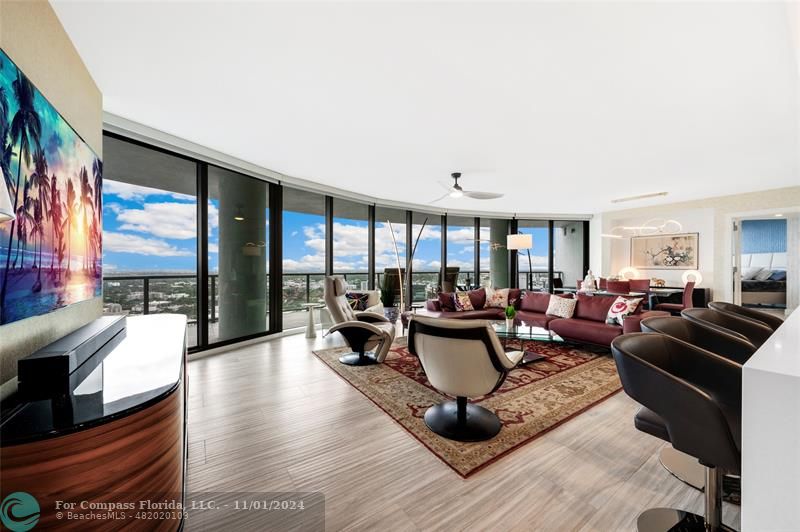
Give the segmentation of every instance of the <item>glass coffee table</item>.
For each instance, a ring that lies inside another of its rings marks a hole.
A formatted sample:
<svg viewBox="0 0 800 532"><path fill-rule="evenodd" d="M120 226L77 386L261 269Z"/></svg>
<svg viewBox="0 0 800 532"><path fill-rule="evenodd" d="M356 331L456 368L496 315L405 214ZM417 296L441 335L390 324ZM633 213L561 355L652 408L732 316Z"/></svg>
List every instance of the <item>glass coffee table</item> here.
<svg viewBox="0 0 800 532"><path fill-rule="evenodd" d="M505 349L509 340L520 340L523 347L525 341L529 341L555 343L564 343L563 338L551 331L542 327L528 324L516 318L513 325L508 327L505 320L501 321L493 321L492 326L498 337L503 343ZM526 349L519 365L524 365L546 359L547 356Z"/></svg>

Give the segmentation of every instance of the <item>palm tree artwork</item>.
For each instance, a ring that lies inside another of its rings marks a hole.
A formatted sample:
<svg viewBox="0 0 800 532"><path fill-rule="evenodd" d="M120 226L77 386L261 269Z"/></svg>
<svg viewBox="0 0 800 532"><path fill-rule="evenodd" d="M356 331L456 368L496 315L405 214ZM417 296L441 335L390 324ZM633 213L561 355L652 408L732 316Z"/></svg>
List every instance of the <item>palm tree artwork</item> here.
<svg viewBox="0 0 800 532"><path fill-rule="evenodd" d="M10 195L16 218L0 225L0 325L43 314L76 302L100 296L102 292L102 163L89 146L4 52L0 49L0 171Z"/></svg>

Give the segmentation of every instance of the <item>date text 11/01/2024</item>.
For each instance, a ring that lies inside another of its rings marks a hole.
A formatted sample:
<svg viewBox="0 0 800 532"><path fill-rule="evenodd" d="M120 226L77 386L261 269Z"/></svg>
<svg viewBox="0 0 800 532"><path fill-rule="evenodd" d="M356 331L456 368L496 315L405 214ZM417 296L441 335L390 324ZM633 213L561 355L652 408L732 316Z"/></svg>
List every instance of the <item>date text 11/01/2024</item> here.
<svg viewBox="0 0 800 532"><path fill-rule="evenodd" d="M200 501L192 500L188 510L213 510L217 509L250 510L262 510L270 511L293 510L305 510L305 502L302 500L297 501L287 500L241 500L237 499L228 503L218 504L214 500L208 501Z"/></svg>

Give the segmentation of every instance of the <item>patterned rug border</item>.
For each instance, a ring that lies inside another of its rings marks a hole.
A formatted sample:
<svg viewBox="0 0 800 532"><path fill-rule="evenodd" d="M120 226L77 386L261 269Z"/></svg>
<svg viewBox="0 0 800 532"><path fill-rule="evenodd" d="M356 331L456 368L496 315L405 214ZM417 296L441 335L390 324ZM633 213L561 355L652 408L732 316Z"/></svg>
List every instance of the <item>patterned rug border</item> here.
<svg viewBox="0 0 800 532"><path fill-rule="evenodd" d="M622 391L622 387L609 393L550 426L506 449L490 459L465 473L462 473L457 469L444 457L403 424L393 415L336 369L334 365L339 360L330 363L319 354L339 350L345 353L349 351L346 347L340 346L326 349L312 350L312 354L342 380L357 391L404 431L412 437L460 477L466 479L479 472L515 451L537 439L612 397ZM396 338L393 348L397 346L402 347L405 343L406 337Z"/></svg>

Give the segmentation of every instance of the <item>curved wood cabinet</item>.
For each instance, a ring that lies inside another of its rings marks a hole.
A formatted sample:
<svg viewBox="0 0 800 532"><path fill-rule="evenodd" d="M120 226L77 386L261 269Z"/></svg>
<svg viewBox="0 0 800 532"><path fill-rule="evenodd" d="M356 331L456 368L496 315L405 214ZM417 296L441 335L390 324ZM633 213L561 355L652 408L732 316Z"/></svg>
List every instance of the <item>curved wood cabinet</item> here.
<svg viewBox="0 0 800 532"><path fill-rule="evenodd" d="M181 528L183 513L178 503L183 504L186 456L186 320L184 316L162 315L129 318L125 339L109 353L98 368L64 398L22 402L3 419L0 435L0 481L3 498L12 492L23 491L35 496L41 508L39 525L69 530L101 528L105 530L175 530ZM76 508L57 507L57 501L77 504ZM77 514L91 515L91 519L77 518Z"/></svg>

